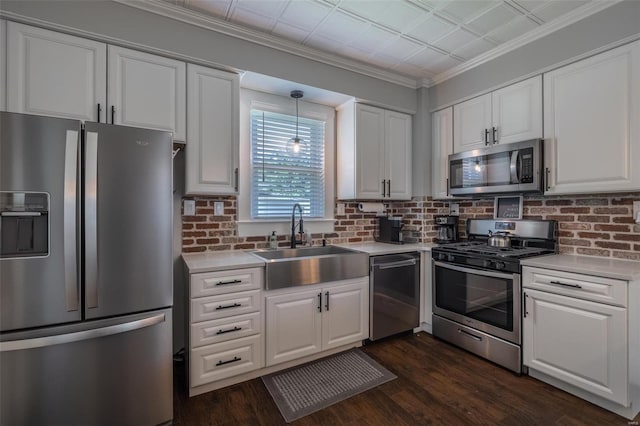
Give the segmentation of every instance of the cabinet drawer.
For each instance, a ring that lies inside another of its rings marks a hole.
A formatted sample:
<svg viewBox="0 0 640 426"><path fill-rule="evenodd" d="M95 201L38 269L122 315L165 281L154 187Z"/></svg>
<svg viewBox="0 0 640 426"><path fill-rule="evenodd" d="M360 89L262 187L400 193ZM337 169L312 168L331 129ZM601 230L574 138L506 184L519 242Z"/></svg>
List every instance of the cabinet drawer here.
<svg viewBox="0 0 640 426"><path fill-rule="evenodd" d="M198 323L191 325L191 347L198 347L222 342L261 333L261 312L256 312L244 315L239 315L221 319Z"/></svg>
<svg viewBox="0 0 640 426"><path fill-rule="evenodd" d="M201 321L210 320L259 311L260 307L260 290L254 290L252 291L220 295L194 299L191 300L191 320L193 323Z"/></svg>
<svg viewBox="0 0 640 426"><path fill-rule="evenodd" d="M263 268L252 268L248 269L232 270L193 274L190 279L191 297L201 297L257 289L261 289L263 280Z"/></svg>
<svg viewBox="0 0 640 426"><path fill-rule="evenodd" d="M190 386L192 387L216 381L264 367L263 341L262 334L239 339L198 348L191 351L190 364Z"/></svg>
<svg viewBox="0 0 640 426"><path fill-rule="evenodd" d="M549 292L613 305L627 307L627 291L628 283L625 281L594 276L530 267L523 267L523 287L526 288L536 289Z"/></svg>

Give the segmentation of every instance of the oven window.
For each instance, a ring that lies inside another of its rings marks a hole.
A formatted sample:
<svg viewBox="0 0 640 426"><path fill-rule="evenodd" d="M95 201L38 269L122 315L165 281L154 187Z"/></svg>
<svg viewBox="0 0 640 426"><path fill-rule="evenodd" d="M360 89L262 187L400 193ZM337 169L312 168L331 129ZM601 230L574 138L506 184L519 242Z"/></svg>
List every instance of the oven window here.
<svg viewBox="0 0 640 426"><path fill-rule="evenodd" d="M435 266L435 302L437 307L513 332L513 280L466 273Z"/></svg>

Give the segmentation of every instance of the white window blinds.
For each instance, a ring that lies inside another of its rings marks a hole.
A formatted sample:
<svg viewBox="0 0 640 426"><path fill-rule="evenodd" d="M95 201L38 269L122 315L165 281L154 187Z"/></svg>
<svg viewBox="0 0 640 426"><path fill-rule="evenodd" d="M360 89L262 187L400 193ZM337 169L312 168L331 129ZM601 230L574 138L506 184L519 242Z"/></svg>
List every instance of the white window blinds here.
<svg viewBox="0 0 640 426"><path fill-rule="evenodd" d="M300 151L295 155L289 147L290 139L296 135L296 117L267 111L251 110L251 218L258 219L290 218L294 203L300 203L305 217L324 218L324 203L325 189L324 162L325 142L324 133L325 125L323 121L299 117L298 135L302 141Z"/></svg>

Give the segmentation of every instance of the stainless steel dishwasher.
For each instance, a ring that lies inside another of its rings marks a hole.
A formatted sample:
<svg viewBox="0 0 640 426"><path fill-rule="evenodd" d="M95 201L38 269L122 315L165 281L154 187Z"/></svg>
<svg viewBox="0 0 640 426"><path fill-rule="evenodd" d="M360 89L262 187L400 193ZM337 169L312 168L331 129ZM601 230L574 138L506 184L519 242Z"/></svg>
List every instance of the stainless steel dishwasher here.
<svg viewBox="0 0 640 426"><path fill-rule="evenodd" d="M370 295L371 299L370 320L370 340L377 340L404 331L411 330L419 325L420 289L420 253L403 253L377 256L370 257Z"/></svg>

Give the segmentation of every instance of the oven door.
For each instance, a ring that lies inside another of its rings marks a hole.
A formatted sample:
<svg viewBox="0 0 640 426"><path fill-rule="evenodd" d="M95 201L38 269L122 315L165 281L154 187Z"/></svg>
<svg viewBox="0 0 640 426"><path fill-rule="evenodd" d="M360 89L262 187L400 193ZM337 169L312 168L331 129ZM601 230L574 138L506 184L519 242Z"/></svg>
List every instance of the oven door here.
<svg viewBox="0 0 640 426"><path fill-rule="evenodd" d="M520 319L521 311L521 283L519 274L504 273L464 267L443 262L433 261L433 313L440 316L487 333L519 345L521 341Z"/></svg>

